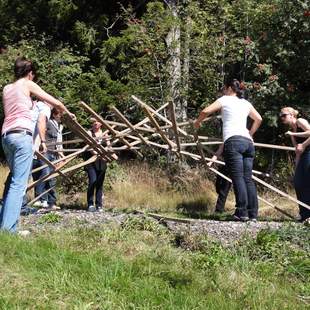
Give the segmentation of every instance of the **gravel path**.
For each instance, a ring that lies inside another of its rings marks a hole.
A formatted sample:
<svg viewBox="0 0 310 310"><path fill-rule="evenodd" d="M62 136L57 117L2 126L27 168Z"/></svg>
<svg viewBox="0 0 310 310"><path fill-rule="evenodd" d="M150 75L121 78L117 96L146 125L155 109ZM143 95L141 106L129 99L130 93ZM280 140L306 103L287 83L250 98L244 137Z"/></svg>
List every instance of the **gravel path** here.
<svg viewBox="0 0 310 310"><path fill-rule="evenodd" d="M45 214L35 214L22 217L21 222L21 229L28 229L36 233L46 229L54 229L58 230L80 226L99 227L105 224L110 223L121 225L126 220L131 217L136 217L143 221L145 219L156 221L163 224L173 233L179 235L188 233L193 234L206 234L213 240L221 242L224 246L234 243L246 235L254 238L260 230L269 228L275 230L286 224L279 222L251 222L245 223L229 221L201 220L196 220L192 219L188 220L175 221L171 218L158 216L149 216L139 213L124 213L109 211L89 213L83 210L62 210L60 211L55 211ZM297 223L292 223L292 225L301 225ZM48 221L56 221L52 223Z"/></svg>

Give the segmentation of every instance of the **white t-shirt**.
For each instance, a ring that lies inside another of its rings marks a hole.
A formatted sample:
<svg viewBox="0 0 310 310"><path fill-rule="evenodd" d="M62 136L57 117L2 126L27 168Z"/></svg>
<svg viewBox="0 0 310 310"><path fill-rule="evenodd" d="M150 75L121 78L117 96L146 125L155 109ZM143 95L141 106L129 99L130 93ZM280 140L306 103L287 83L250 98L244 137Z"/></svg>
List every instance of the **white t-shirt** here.
<svg viewBox="0 0 310 310"><path fill-rule="evenodd" d="M222 105L221 111L223 126L223 140L224 142L229 138L236 135L243 136L252 140L252 139L247 128L247 119L251 109L252 105L250 102L244 99L241 99L235 96L223 96L216 100Z"/></svg>
<svg viewBox="0 0 310 310"><path fill-rule="evenodd" d="M41 139L40 139L38 130L37 126L37 122L40 114L44 114L47 120L47 122L50 118L51 114L51 110L49 106L43 102L41 101L37 101L35 106L33 110L31 112L32 123L34 135L33 133L33 145L34 151L38 151L41 143Z"/></svg>

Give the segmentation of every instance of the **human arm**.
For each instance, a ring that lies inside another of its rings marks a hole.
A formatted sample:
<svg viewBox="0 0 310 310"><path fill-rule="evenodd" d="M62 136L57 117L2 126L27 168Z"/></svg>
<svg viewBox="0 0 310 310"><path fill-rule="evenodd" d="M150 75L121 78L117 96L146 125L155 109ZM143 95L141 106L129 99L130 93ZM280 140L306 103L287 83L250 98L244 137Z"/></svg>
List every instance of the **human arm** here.
<svg viewBox="0 0 310 310"><path fill-rule="evenodd" d="M211 160L213 161L209 161L207 165L210 167L211 167L214 162L215 161L219 158L218 157L222 155L224 148L224 144L225 143L221 144L215 153L212 157Z"/></svg>
<svg viewBox="0 0 310 310"><path fill-rule="evenodd" d="M34 82L30 80L27 81L27 86L30 93L34 95L43 101L45 101L51 105L56 108L61 112L63 112L67 113L73 118L75 118L75 115L69 112L69 110L65 107L63 103L46 92L38 85Z"/></svg>
<svg viewBox="0 0 310 310"><path fill-rule="evenodd" d="M253 121L252 125L249 131L250 136L253 137L255 133L260 126L262 122L262 118L261 116L255 108L251 105L249 116Z"/></svg>
<svg viewBox="0 0 310 310"><path fill-rule="evenodd" d="M108 135L105 135L104 138L106 142L107 147L108 149L110 148L111 150L111 146L110 139ZM118 159L118 157L114 152L112 153L111 154L112 158L116 160Z"/></svg>
<svg viewBox="0 0 310 310"><path fill-rule="evenodd" d="M42 153L46 153L47 152L46 139L46 127L47 119L45 114L44 113L40 113L38 117L37 123L38 133L40 138L42 150Z"/></svg>
<svg viewBox="0 0 310 310"><path fill-rule="evenodd" d="M296 144L295 146L296 148L295 153L296 151L296 156L300 156L304 151L310 144L310 137L308 134L308 139L307 139L302 143ZM310 124L304 119L300 119L302 118L298 119L297 120L296 125L300 128L304 130L304 133L309 132L310 132Z"/></svg>
<svg viewBox="0 0 310 310"><path fill-rule="evenodd" d="M210 105L204 108L200 113L198 117L195 121L194 124L194 126L197 130L200 126L202 121L210 115L218 111L222 108L222 104L217 100Z"/></svg>

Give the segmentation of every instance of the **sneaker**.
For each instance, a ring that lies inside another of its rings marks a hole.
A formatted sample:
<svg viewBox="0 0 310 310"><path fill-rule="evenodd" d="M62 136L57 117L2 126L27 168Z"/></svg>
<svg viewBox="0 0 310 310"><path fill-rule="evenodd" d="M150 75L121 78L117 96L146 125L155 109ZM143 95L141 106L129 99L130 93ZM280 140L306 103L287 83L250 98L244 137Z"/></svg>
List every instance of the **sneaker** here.
<svg viewBox="0 0 310 310"><path fill-rule="evenodd" d="M249 221L255 223L257 223L257 218L250 218Z"/></svg>
<svg viewBox="0 0 310 310"><path fill-rule="evenodd" d="M104 211L102 206L97 206L96 209L98 212L103 212Z"/></svg>
<svg viewBox="0 0 310 310"><path fill-rule="evenodd" d="M90 205L87 210L89 212L95 212L96 210L95 206L91 205Z"/></svg>
<svg viewBox="0 0 310 310"><path fill-rule="evenodd" d="M233 215L233 220L238 221L245 222L249 221L249 218L246 216L241 216Z"/></svg>
<svg viewBox="0 0 310 310"><path fill-rule="evenodd" d="M43 201L41 205L42 208L49 208L49 206L47 202L48 201Z"/></svg>
<svg viewBox="0 0 310 310"><path fill-rule="evenodd" d="M17 232L17 234L23 237L26 237L30 235L32 233L28 230L21 230Z"/></svg>
<svg viewBox="0 0 310 310"><path fill-rule="evenodd" d="M40 200L38 200L36 201L32 204L34 207L41 207L42 206L42 202Z"/></svg>

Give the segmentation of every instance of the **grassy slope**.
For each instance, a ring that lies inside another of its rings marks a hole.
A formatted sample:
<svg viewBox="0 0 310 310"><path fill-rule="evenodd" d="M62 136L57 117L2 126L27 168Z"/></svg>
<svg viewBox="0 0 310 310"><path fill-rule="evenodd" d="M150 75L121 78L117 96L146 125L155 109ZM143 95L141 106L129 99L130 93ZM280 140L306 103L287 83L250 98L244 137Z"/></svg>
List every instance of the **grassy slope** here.
<svg viewBox="0 0 310 310"><path fill-rule="evenodd" d="M28 308L45 309L270 309L306 309L306 301L303 296L309 296L310 289L307 279L309 275L309 261L305 265L307 246L303 249L290 247L289 243L279 239L278 235L264 234L256 241L247 241L232 249L225 249L207 240L205 236L198 237L186 236L177 248L174 237L155 222L140 223L128 221L123 227L104 227L100 230L80 228L57 232L47 231L37 236L32 236L28 239L2 234L0 240L0 260L2 268L0 279L0 309ZM295 235L306 232L298 231Z"/></svg>

